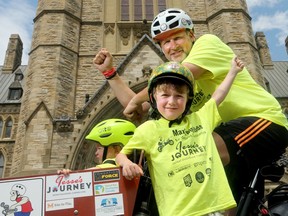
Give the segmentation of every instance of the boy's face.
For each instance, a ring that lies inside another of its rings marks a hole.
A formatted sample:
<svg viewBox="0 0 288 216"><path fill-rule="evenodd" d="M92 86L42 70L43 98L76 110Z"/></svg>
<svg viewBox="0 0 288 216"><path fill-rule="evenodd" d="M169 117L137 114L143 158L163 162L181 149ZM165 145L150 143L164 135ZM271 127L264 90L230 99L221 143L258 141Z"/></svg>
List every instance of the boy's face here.
<svg viewBox="0 0 288 216"><path fill-rule="evenodd" d="M185 109L188 98L188 87L185 85L176 89L174 85L172 84L161 84L156 87L154 95L154 98L156 102L158 111L165 119L170 120L168 121L174 120L181 116Z"/></svg>
<svg viewBox="0 0 288 216"><path fill-rule="evenodd" d="M98 164L102 164L103 160L104 147L102 146L98 143L96 143L95 154L95 163Z"/></svg>
<svg viewBox="0 0 288 216"><path fill-rule="evenodd" d="M193 42L195 39L193 34L191 31L189 32L184 29L183 29L179 31L179 29L174 29L176 30L171 30L169 36L167 32L167 37L159 42L162 50L166 58L170 61L182 62L188 55L189 54L193 44Z"/></svg>

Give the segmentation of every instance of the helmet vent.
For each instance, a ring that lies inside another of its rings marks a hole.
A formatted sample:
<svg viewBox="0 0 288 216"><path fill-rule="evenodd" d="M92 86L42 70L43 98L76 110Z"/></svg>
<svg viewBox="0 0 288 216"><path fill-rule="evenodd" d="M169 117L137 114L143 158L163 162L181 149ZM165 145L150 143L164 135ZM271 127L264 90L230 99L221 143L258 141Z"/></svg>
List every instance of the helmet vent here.
<svg viewBox="0 0 288 216"><path fill-rule="evenodd" d="M158 26L160 25L159 21L158 21L154 23L153 26L153 27Z"/></svg>
<svg viewBox="0 0 288 216"><path fill-rule="evenodd" d="M128 136L133 135L134 135L134 132L132 131L128 131L130 132L125 133L125 135L130 135Z"/></svg>
<svg viewBox="0 0 288 216"><path fill-rule="evenodd" d="M176 17L177 16L170 16L166 17L166 22L168 22Z"/></svg>
<svg viewBox="0 0 288 216"><path fill-rule="evenodd" d="M176 21L168 26L170 27L168 28L172 29L178 26L179 25L179 21Z"/></svg>
<svg viewBox="0 0 288 216"><path fill-rule="evenodd" d="M161 31L157 30L153 32L155 33L153 34L157 35L161 33Z"/></svg>
<svg viewBox="0 0 288 216"><path fill-rule="evenodd" d="M168 13L173 13L171 14L176 13L181 13L181 11L177 10L168 10Z"/></svg>
<svg viewBox="0 0 288 216"><path fill-rule="evenodd" d="M98 125L99 128L101 126L107 123L105 122L103 122L99 124Z"/></svg>
<svg viewBox="0 0 288 216"><path fill-rule="evenodd" d="M105 138L111 136L111 133L107 133L105 134L101 134L100 136L101 138Z"/></svg>

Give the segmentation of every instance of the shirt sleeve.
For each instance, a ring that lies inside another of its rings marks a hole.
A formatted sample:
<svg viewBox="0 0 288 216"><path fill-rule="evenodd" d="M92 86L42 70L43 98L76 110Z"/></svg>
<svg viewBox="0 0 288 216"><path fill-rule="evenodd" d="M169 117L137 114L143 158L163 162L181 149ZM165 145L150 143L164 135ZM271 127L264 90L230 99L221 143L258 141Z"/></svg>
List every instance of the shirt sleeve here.
<svg viewBox="0 0 288 216"><path fill-rule="evenodd" d="M212 132L222 121L222 120L218 111L218 106L217 108L216 102L212 97L211 99L207 101L203 107L198 111L198 114L202 121L206 122L206 124Z"/></svg>
<svg viewBox="0 0 288 216"><path fill-rule="evenodd" d="M154 126L153 121L148 121L137 127L135 131L133 136L126 145L122 148L121 153L128 155L130 155L132 154L134 150L143 150L147 153L149 153L149 146L152 142L151 139L152 135L151 132L153 131L153 127L155 127L155 124Z"/></svg>
<svg viewBox="0 0 288 216"><path fill-rule="evenodd" d="M183 62L195 64L196 65L207 70L207 73L202 75L200 79L210 79L217 76L225 75L229 70L231 66L231 61L234 55L233 50L216 36L211 34L206 34L197 39L191 50L189 54Z"/></svg>

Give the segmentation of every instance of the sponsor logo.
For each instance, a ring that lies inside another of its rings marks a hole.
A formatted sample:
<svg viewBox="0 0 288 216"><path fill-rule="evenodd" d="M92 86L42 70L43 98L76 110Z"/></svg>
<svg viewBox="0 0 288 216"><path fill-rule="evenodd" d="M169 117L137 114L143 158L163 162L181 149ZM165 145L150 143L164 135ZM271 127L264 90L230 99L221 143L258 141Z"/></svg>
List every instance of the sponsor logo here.
<svg viewBox="0 0 288 216"><path fill-rule="evenodd" d="M94 180L95 182L98 181L115 180L119 180L120 178L120 172L117 168L117 170L113 170L99 171L94 172Z"/></svg>

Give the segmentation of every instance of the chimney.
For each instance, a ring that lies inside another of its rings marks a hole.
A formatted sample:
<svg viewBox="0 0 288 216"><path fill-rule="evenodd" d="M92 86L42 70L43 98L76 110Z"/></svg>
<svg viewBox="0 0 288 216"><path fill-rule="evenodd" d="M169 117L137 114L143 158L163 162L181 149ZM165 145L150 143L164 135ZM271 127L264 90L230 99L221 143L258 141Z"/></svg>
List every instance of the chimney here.
<svg viewBox="0 0 288 216"><path fill-rule="evenodd" d="M4 63L2 70L3 73L13 73L21 64L22 58L23 44L19 35L17 34L11 34L10 39L9 37L8 47L6 51L6 53Z"/></svg>
<svg viewBox="0 0 288 216"><path fill-rule="evenodd" d="M273 63L271 57L270 52L266 39L265 34L262 32L256 32L255 38L258 51L260 59L261 62L264 69L273 69Z"/></svg>

